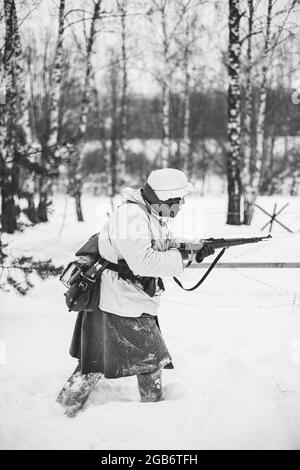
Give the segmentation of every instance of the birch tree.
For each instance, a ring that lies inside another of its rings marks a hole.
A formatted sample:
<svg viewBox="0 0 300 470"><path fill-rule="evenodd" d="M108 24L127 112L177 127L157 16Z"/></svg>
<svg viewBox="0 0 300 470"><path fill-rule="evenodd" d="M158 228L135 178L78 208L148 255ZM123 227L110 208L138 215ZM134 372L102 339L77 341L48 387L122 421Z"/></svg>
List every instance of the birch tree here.
<svg viewBox="0 0 300 470"><path fill-rule="evenodd" d="M118 127L119 115L118 110L119 106L119 92L118 94L120 79L119 57L114 48L109 49L110 64L107 79L107 105L109 110L107 122L107 126L109 141L109 145L106 149L106 165L107 187L107 195L111 198L112 209L114 204L114 196L116 195L118 187L118 168L117 164L118 152Z"/></svg>
<svg viewBox="0 0 300 470"><path fill-rule="evenodd" d="M176 40L176 36L183 21L185 15L188 10L191 0L151 0L151 7L147 14L152 24L152 30L158 38L158 45L161 58L161 68L158 80L161 86L161 128L162 132L160 156L160 164L163 168L168 166L171 155L170 126L170 97L173 86L173 75L179 64L180 58L180 48Z"/></svg>
<svg viewBox="0 0 300 470"><path fill-rule="evenodd" d="M60 138L59 131L59 115L60 111L59 107L61 90L62 74L63 41L65 14L65 0L60 0L58 19L58 33L55 53L51 97L50 126L50 133L47 145L43 146L41 150L41 164L46 173L51 171L49 162L51 147L55 148L54 152L58 155L59 151L58 147ZM51 177L45 173L39 180L39 194L38 217L41 222L47 222L48 220L49 194L51 190Z"/></svg>
<svg viewBox="0 0 300 470"><path fill-rule="evenodd" d="M190 124L191 111L190 108L191 84L192 78L191 70L192 66L192 59L195 52L196 35L195 32L198 25L199 28L198 19L198 12L196 8L188 9L189 3L184 2L182 6L183 10L187 10L184 14L183 25L183 39L182 43L183 51L183 58L182 62L183 74L183 135L182 143L183 149L183 170L192 177L193 170L192 151L191 147Z"/></svg>
<svg viewBox="0 0 300 470"><path fill-rule="evenodd" d="M245 206L244 210L245 214L244 219L244 223L248 225L251 223L254 209L254 205L259 189L262 166L263 162L265 133L265 124L267 99L268 81L267 79L270 62L271 46L270 48L273 4L274 0L268 0L268 9L266 21L265 40L262 61L262 67L261 82L259 96L256 133L256 145L253 166L253 172L251 176L250 186L245 186Z"/></svg>
<svg viewBox="0 0 300 470"><path fill-rule="evenodd" d="M93 49L96 37L96 28L97 20L99 19L102 0L96 0L94 3L94 8L91 20L89 34L86 43L86 49L84 63L84 80L80 114L80 122L78 134L76 135L74 144L70 153L69 184L69 194L75 198L75 202L77 218L78 221L83 221L83 217L81 205L82 185L81 169L80 146L81 141L84 139L87 128L87 120L90 101L90 97L93 86L93 74L92 59Z"/></svg>
<svg viewBox="0 0 300 470"><path fill-rule="evenodd" d="M26 63L26 69L23 67L18 81L20 108L22 128L24 132L25 140L21 151L26 154L22 161L27 165L20 165L20 196L26 199L27 203L27 207L23 211L26 215L31 223L35 224L39 222L38 214L36 209L35 200L35 182L42 170L37 162L37 158L40 153L40 146L34 144L33 128L32 123L32 116L30 112L33 100L33 86L32 82L33 78L32 73L32 49L30 45L27 49L26 54L22 53L27 57L22 61Z"/></svg>
<svg viewBox="0 0 300 470"><path fill-rule="evenodd" d="M169 114L170 108L170 90L171 84L170 61L170 45L171 39L168 30L168 10L170 6L170 0L151 0L151 7L148 13L148 18L151 22L152 26L152 31L159 37L159 43L158 45L162 59L162 69L159 77L159 81L161 84L161 138L160 161L161 168L167 167L168 165L170 154L170 118Z"/></svg>
<svg viewBox="0 0 300 470"><path fill-rule="evenodd" d="M244 223L247 223L249 216L249 203L248 199L251 185L251 171L252 137L252 114L253 92L253 71L252 73L253 66L252 62L253 52L253 38L254 16L254 0L248 0L248 15L247 48L245 72L245 105L243 129L243 166L242 177L244 197Z"/></svg>
<svg viewBox="0 0 300 470"><path fill-rule="evenodd" d="M90 25L90 30L89 35L87 39L86 49L85 66L85 75L81 108L80 123L80 139L85 135L87 127L87 119L93 82L92 81L93 73L92 60L93 48L95 43L96 35L96 23L100 16L100 12L102 0L96 0L94 3L94 8L92 17Z"/></svg>
<svg viewBox="0 0 300 470"><path fill-rule="evenodd" d="M240 219L241 197L242 192L241 177L240 173L241 165L241 142L240 138L241 128L241 112L240 108L241 102L240 75L240 57L241 53L240 36L240 4L239 0L229 0L229 46L228 69L229 80L228 101L228 140L227 163L228 196L229 200L228 204L227 223L234 225L240 225Z"/></svg>
<svg viewBox="0 0 300 470"><path fill-rule="evenodd" d="M162 168L167 167L170 156L170 120L169 116L170 108L170 88L171 84L170 63L170 48L169 39L167 31L167 15L166 8L167 2L163 0L160 5L158 5L161 17L161 24L163 36L162 35L163 49L164 67L162 81L162 111L161 109L162 117L161 115L162 123L162 145L161 164Z"/></svg>
<svg viewBox="0 0 300 470"><path fill-rule="evenodd" d="M170 154L170 95L172 79L172 51L173 53L172 43L174 43L174 35L177 28L178 28L179 22L174 22L174 13L172 10L178 6L178 2L172 2L169 0L151 0L151 7L148 13L148 18L150 19L152 26L152 30L158 38L158 45L161 57L161 72L159 75L159 81L161 85L161 131L162 135L161 139L160 162L161 167L167 167L169 162Z"/></svg>
<svg viewBox="0 0 300 470"><path fill-rule="evenodd" d="M184 53L184 59L183 64L185 80L184 81L184 101L183 134L184 157L183 162L183 167L184 171L188 174L192 166L190 161L191 151L190 125L190 83L191 79L189 59L191 54L190 49L190 39L189 41L190 32L188 24L186 24L186 47Z"/></svg>
<svg viewBox="0 0 300 470"><path fill-rule="evenodd" d="M49 145L57 145L59 142L59 109L61 90L61 86L63 71L62 72L63 52L63 37L64 33L65 11L65 0L60 0L58 18L58 32L55 55L53 75L53 81L51 97L52 105L50 116L51 130L49 141Z"/></svg>
<svg viewBox="0 0 300 470"><path fill-rule="evenodd" d="M122 71L122 92L121 99L120 122L120 145L119 145L117 170L118 174L117 178L119 187L124 184L126 172L126 146L127 124L128 93L128 67L127 38L128 34L127 27L127 5L125 0L117 0L118 9L120 13L121 25L121 49Z"/></svg>

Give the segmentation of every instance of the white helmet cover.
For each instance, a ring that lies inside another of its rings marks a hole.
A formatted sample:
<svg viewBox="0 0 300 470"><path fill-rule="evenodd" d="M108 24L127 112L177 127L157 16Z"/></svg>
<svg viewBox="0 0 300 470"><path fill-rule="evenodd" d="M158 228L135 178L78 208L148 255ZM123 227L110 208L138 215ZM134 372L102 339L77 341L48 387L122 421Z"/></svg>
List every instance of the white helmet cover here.
<svg viewBox="0 0 300 470"><path fill-rule="evenodd" d="M148 178L147 182L155 192L158 197L161 201L165 201L169 199L178 198L182 198L188 195L193 191L193 187L192 183L189 183L185 174L181 170L169 168L152 171Z"/></svg>

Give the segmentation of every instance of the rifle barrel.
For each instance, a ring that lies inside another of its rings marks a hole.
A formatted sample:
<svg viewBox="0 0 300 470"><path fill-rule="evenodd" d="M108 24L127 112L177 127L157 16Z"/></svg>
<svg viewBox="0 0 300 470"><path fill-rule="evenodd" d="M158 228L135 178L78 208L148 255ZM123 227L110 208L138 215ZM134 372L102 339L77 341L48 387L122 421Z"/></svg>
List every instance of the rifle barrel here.
<svg viewBox="0 0 300 470"><path fill-rule="evenodd" d="M202 240L202 243L181 244L187 246L185 247L193 251L199 251L202 247L210 245L215 249L228 248L232 246L237 246L247 244L251 244L267 240L272 238L270 234L269 236L260 237L242 238L231 238L227 239L223 238L216 239L212 238Z"/></svg>

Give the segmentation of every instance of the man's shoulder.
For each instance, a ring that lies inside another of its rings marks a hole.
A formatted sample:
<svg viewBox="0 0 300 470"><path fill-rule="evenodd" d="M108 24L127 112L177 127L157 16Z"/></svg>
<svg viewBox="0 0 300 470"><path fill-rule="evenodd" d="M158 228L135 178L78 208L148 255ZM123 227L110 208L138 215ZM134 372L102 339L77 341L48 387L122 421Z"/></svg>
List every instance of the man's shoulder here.
<svg viewBox="0 0 300 470"><path fill-rule="evenodd" d="M130 201L126 201L118 207L116 211L116 215L132 217L135 216L144 217L148 219L149 215L147 207L141 203Z"/></svg>
<svg viewBox="0 0 300 470"><path fill-rule="evenodd" d="M150 238L151 228L151 224L146 210L138 204L125 203L120 206L114 213L113 217L111 221L111 235L115 235L117 239L123 239L121 240L131 239L144 238L148 240Z"/></svg>

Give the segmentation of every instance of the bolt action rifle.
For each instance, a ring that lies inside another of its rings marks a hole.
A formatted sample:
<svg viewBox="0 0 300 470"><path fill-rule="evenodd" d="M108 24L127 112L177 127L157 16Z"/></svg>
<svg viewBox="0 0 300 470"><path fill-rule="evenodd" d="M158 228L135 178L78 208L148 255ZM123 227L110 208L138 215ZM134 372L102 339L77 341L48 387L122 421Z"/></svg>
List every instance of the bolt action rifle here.
<svg viewBox="0 0 300 470"><path fill-rule="evenodd" d="M229 239L221 238L217 239L211 238L202 240L197 243L192 243L187 242L179 243L177 248L182 252L180 253L189 255L195 253L196 253L196 261L200 263L203 259L202 253L202 249L207 246L211 246L215 249L222 249L206 272L197 284L191 288L184 288L180 281L175 277L173 278L176 283L183 289L187 291L192 291L196 289L203 283L217 263L223 255L226 249L235 246L257 243L263 241L267 241L273 237L270 235L267 236L260 237L242 238L227 238ZM188 266L192 263L190 261L187 266Z"/></svg>
<svg viewBox="0 0 300 470"><path fill-rule="evenodd" d="M187 242L179 243L178 247L179 251L183 252L192 253L196 253L196 261L200 260L201 253L201 249L207 246L211 246L215 249L226 249L231 247L240 245L257 243L259 242L269 240L273 236L269 235L261 237L241 238L227 238L229 239L221 238L214 238L204 239L198 242L199 243Z"/></svg>

